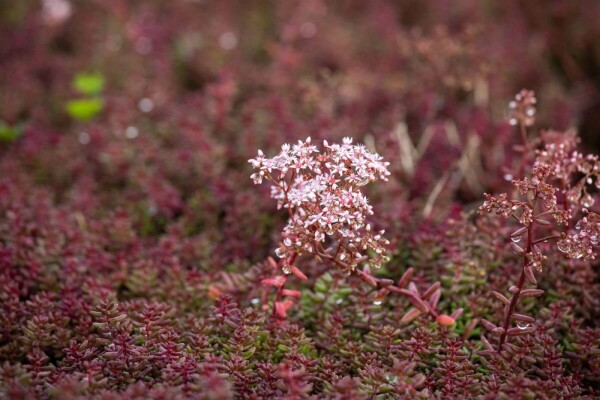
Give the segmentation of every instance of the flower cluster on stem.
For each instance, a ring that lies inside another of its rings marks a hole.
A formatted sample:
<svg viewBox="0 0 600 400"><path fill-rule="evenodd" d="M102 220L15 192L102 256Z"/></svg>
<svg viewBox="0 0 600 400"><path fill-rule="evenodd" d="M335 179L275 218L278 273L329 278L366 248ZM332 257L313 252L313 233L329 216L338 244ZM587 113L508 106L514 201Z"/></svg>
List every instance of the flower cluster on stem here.
<svg viewBox="0 0 600 400"><path fill-rule="evenodd" d="M305 253L309 253L332 262L337 266L349 272L362 262L368 260L371 265L376 268L386 261L385 248L389 243L383 236L384 231L374 232L366 218L374 213L367 197L359 190L362 186L377 180L387 180L389 163L382 161L382 157L369 151L363 145L354 145L351 138L344 138L342 144L330 144L324 140L322 151L308 138L292 146L285 144L278 155L268 159L260 149L256 158L248 160L256 171L251 177L257 185L266 180L272 184L271 195L277 202L279 208L288 209L289 219L283 231L283 239L275 254L283 261L283 272L294 273L293 267L296 257Z"/></svg>
<svg viewBox="0 0 600 400"><path fill-rule="evenodd" d="M555 242L557 249L569 258L593 259L596 255L593 249L598 243L600 235L600 216L588 210L595 202L587 187L593 184L598 185L600 167L597 156L585 156L575 150L578 140L576 133L571 131L564 133L551 131L542 133L536 144L543 144L541 149L535 150L527 139L526 128L534 123L536 97L529 91L522 91L510 105L513 112L510 123L514 125L519 124L524 142L524 150L533 152L535 157L529 177L511 181L519 198L513 199L506 193L495 196L485 194L485 201L479 209L481 215L492 213L517 222L520 226L509 237L512 250L522 258L522 268L517 284L509 289L509 296L493 291L494 297L504 304L505 311L501 327L483 319L484 326L499 337L498 351L502 350L509 336L523 335L533 331L534 317L514 313L520 297L536 297L544 294L542 289L524 288L526 283L536 286L535 272L542 272L545 257L542 247L547 250L550 242ZM571 220L581 212L585 215L575 226L576 232L569 231ZM517 327L511 327L511 321L517 322ZM541 230L546 230L547 234L539 235ZM519 244L524 237L524 248ZM524 153L523 160L528 157Z"/></svg>
<svg viewBox="0 0 600 400"><path fill-rule="evenodd" d="M395 286L394 280L377 278L371 274L369 265L377 268L389 258L384 254L389 241L383 237L384 231L374 232L366 218L374 212L360 188L370 182L381 180L385 181L390 174L387 168L389 163L382 161L382 157L369 151L363 145L353 145L351 138L344 138L342 144L330 144L324 141L322 152L308 139L293 146L283 144L280 154L268 159L259 149L257 157L249 161L257 171L251 177L257 185L266 180L272 184L271 195L277 200L278 208L288 209L289 221L283 231L283 239L276 252L280 260L278 264L270 257L269 264L275 271L282 270L284 274L261 280L262 284L276 288L273 316L278 319L285 319L287 310L293 305L293 298L299 297L300 292L284 289L288 274L292 274L301 279L308 279L295 265L297 257L306 253L311 254L321 261L327 260L347 272L355 272L360 279L378 290L375 301L379 302L391 292L406 296L413 305L399 322L407 323L423 315L430 315L439 325L450 326L463 313L460 308L450 315L439 314L436 309L441 293L439 281L434 283L422 294L411 280L413 269L409 268ZM368 260L362 269L355 267Z"/></svg>

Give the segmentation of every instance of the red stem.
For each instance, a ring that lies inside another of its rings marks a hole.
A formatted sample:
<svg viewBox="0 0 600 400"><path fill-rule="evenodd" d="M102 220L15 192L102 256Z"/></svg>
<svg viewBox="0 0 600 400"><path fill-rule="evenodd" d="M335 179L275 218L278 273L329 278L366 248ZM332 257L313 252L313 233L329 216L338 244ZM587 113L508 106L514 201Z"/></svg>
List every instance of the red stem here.
<svg viewBox="0 0 600 400"><path fill-rule="evenodd" d="M528 263L527 254L531 252L533 244L533 223L528 226L527 233L527 247L525 252L523 255L523 263L521 272L517 286L518 288L518 292L514 293L505 316L503 327L504 331L501 335L499 341L499 345L498 352L501 352L502 349L507 337L507 332L509 328L510 324L511 317L515 310L516 305L520 297L520 293L524 285L525 281L525 268Z"/></svg>
<svg viewBox="0 0 600 400"><path fill-rule="evenodd" d="M530 145L527 136L527 134L525 126L523 122L520 122L520 131L523 143L524 148L523 153L516 176L519 177L523 175L524 170L526 161L527 161L529 155Z"/></svg>
<svg viewBox="0 0 600 400"><path fill-rule="evenodd" d="M272 313L273 317L277 317L276 312L276 305L281 299L283 290L285 283L284 281L284 284L277 288L277 290L274 303L273 302L273 306ZM285 280L286 279L288 278L284 276Z"/></svg>
<svg viewBox="0 0 600 400"><path fill-rule="evenodd" d="M559 239L560 237L560 235L549 235L551 236L542 237L544 238L537 239L534 241L533 242L534 245L545 241L555 239Z"/></svg>

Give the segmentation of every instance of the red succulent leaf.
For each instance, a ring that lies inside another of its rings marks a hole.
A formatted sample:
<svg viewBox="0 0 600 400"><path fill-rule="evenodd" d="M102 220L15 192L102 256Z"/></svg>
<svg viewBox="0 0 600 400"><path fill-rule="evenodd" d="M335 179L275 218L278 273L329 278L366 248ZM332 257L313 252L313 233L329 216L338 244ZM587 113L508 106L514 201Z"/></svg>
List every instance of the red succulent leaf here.
<svg viewBox="0 0 600 400"><path fill-rule="evenodd" d="M297 277L302 280L306 280L308 279L306 275L295 266L292 266L290 269L292 273L293 274Z"/></svg>
<svg viewBox="0 0 600 400"><path fill-rule="evenodd" d="M454 325L455 321L455 319L450 316L444 314L440 314L436 319L436 322L441 325L444 326L450 326Z"/></svg>
<svg viewBox="0 0 600 400"><path fill-rule="evenodd" d="M301 296L301 292L296 290L287 289L283 289L282 293L284 296L288 296L298 298L302 297Z"/></svg>
<svg viewBox="0 0 600 400"><path fill-rule="evenodd" d="M294 304L291 300L286 300L284 301L275 303L275 310L277 314L280 318L285 319L286 317L287 310Z"/></svg>
<svg viewBox="0 0 600 400"><path fill-rule="evenodd" d="M277 276L270 278L266 278L261 281L261 284L267 286L273 286L278 288L282 287L285 283L286 281L286 277L284 276Z"/></svg>

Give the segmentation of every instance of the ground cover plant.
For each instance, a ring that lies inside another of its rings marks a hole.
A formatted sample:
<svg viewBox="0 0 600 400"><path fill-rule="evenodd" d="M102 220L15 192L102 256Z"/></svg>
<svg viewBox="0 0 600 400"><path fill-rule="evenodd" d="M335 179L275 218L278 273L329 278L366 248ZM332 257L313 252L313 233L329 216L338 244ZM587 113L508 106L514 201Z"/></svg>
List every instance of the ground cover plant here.
<svg viewBox="0 0 600 400"><path fill-rule="evenodd" d="M0 5L0 393L2 399L417 399L583 399L600 397L599 261L600 211L600 86L599 7L596 1L386 1L225 1L25 0Z"/></svg>

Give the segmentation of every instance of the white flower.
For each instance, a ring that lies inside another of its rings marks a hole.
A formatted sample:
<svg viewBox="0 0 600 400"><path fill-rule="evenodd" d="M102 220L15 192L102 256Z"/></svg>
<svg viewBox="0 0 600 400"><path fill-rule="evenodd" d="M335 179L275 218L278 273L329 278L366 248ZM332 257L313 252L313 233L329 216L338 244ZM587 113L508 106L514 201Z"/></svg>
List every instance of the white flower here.
<svg viewBox="0 0 600 400"><path fill-rule="evenodd" d="M360 192L359 187L377 180L387 180L389 163L382 161L382 157L368 151L363 145L352 145L352 138L344 138L342 145L323 142L324 148L322 154L309 138L292 146L284 143L279 154L271 158L266 158L260 149L256 158L248 160L256 171L251 176L255 184L259 184L265 179L272 183L271 195L277 202L278 209L283 208L291 210L291 216L283 231L283 245L276 250L277 256L281 258L296 254L319 252L324 243L338 248L336 261L348 268L355 268L362 256L355 249L371 250L374 255L370 261L372 265L378 266L387 259L385 255L385 246L390 243L380 235L372 235L370 224L365 226L366 216L374 214L367 198Z"/></svg>

